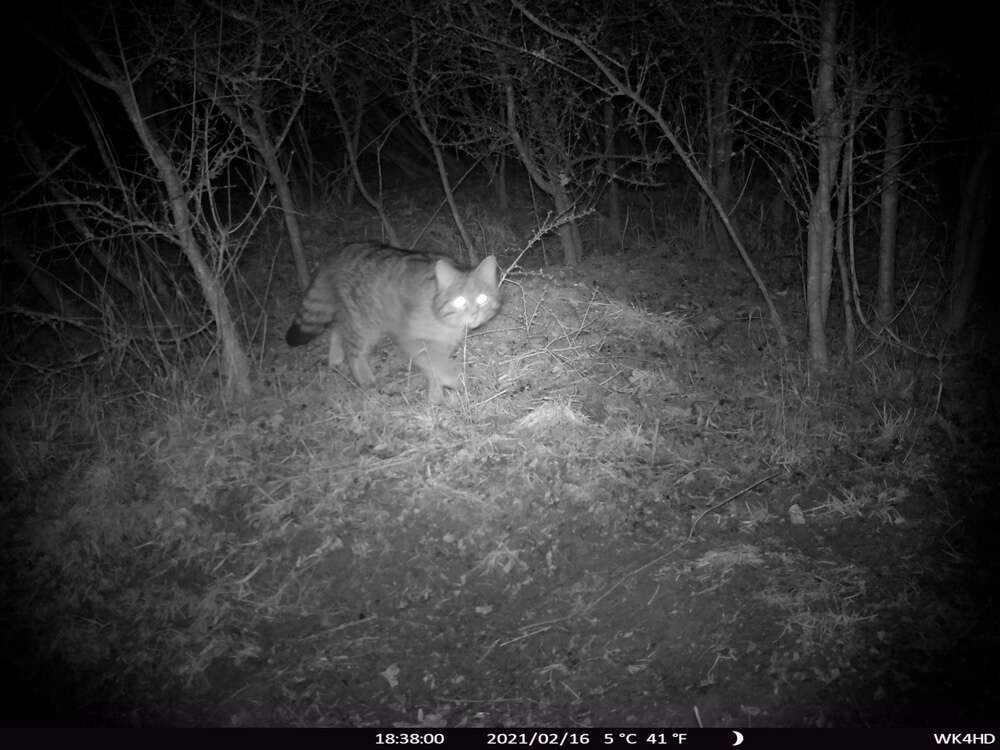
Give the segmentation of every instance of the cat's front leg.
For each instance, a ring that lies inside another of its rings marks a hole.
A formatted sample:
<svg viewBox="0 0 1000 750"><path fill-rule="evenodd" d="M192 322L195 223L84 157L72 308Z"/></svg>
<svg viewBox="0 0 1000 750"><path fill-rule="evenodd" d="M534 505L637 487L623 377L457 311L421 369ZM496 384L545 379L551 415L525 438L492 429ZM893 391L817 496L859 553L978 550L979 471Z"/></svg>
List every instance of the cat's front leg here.
<svg viewBox="0 0 1000 750"><path fill-rule="evenodd" d="M421 365L427 377L429 385L429 394L433 403L440 402L443 398L443 388L458 389L460 385L460 376L449 355L451 347L435 342L428 342L425 349Z"/></svg>
<svg viewBox="0 0 1000 750"><path fill-rule="evenodd" d="M422 340L400 341L401 346L410 357L412 362L425 374L428 384L428 397L431 404L443 402L443 388L456 389L459 384L459 375L449 357L450 347L438 342Z"/></svg>
<svg viewBox="0 0 1000 750"><path fill-rule="evenodd" d="M369 364L365 353L359 353L358 355L351 358L349 363L352 375L356 381L360 386L367 387L374 385L375 379Z"/></svg>
<svg viewBox="0 0 1000 750"><path fill-rule="evenodd" d="M333 369L343 364L345 358L342 335L336 328L330 328L330 336L328 356L328 366Z"/></svg>

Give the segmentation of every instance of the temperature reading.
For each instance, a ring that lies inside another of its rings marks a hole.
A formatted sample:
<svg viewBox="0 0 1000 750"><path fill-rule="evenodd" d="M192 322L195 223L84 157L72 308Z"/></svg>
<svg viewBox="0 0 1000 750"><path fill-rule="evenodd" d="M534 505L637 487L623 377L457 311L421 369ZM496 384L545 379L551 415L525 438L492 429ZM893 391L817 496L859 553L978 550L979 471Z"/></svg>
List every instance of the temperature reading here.
<svg viewBox="0 0 1000 750"><path fill-rule="evenodd" d="M681 732L668 733L664 732L643 734L636 732L620 732L616 733L606 732L603 736L603 745L624 745L633 746L641 744L648 745L682 745L686 743L688 738L687 733Z"/></svg>

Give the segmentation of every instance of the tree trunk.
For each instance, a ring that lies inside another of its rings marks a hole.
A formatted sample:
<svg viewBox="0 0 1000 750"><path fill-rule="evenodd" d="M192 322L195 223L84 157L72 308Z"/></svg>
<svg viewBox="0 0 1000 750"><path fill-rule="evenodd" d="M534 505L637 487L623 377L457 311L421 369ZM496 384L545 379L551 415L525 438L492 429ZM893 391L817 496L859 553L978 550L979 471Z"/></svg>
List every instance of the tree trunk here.
<svg viewBox="0 0 1000 750"><path fill-rule="evenodd" d="M243 126L243 132L255 146L262 159L271 183L277 195L288 235L300 288L306 290L311 280L311 276L305 254L298 218L298 214L287 177L278 160L277 147L270 133L259 97L255 95L248 98L255 125L254 129ZM233 126L239 126L241 122L233 122Z"/></svg>
<svg viewBox="0 0 1000 750"><path fill-rule="evenodd" d="M894 101L889 109L886 120L885 145L881 191L880 237L878 271L877 304L877 319L880 326L889 326L895 315L895 289L894 278L898 213L900 165L902 153L902 138L903 112L898 102Z"/></svg>
<svg viewBox="0 0 1000 750"><path fill-rule="evenodd" d="M983 248L990 220L990 198L992 191L991 176L986 168L993 152L993 145L984 142L980 146L963 186L958 219L956 224L952 266L952 285L945 327L950 334L958 333L965 325L978 280Z"/></svg>
<svg viewBox="0 0 1000 750"><path fill-rule="evenodd" d="M576 266L582 258L582 250L579 233L574 221L569 221L560 225L558 231L564 254L563 261L566 266ZM553 180L555 188L552 196L556 210L557 216L564 216L572 211L573 205L568 193L562 184Z"/></svg>
<svg viewBox="0 0 1000 750"><path fill-rule="evenodd" d="M793 167L790 161L785 161L780 173L776 178L775 192L771 199L769 207L770 219L770 240L771 248L780 256L788 255L790 242L789 229L789 205L787 196L793 173Z"/></svg>
<svg viewBox="0 0 1000 750"><path fill-rule="evenodd" d="M809 220L807 247L807 304L810 358L817 370L824 371L829 367L828 349L825 330L832 268L834 229L830 208L833 178L837 155L835 83L837 0L823 0L821 7L821 34L816 88L814 92L814 108L819 128L818 139L817 185L812 197Z"/></svg>
<svg viewBox="0 0 1000 750"><path fill-rule="evenodd" d="M350 178L347 182L343 198L346 206L354 206L358 185L355 175L357 170L353 166L360 154L360 140L364 122L366 95L365 85L362 81L352 79L357 87L357 93L354 98L356 103L353 121L347 131L343 133L345 145L345 154L350 172Z"/></svg>
<svg viewBox="0 0 1000 750"><path fill-rule="evenodd" d="M858 111L853 98L847 126L847 134L844 145L837 199L838 213L835 235L835 249L842 292L842 311L844 319L844 353L848 364L854 364L856 349L856 329L853 304L854 299L852 281L854 277L853 269L848 266L848 255L845 244L854 237L853 215L853 150Z"/></svg>
<svg viewBox="0 0 1000 750"><path fill-rule="evenodd" d="M251 393L249 361L241 343L227 299L218 278L213 275L196 240L192 227L186 192L179 172L146 123L134 97L131 86L122 77L113 82L114 88L148 155L154 164L166 190L177 239L198 280L202 292L215 320L222 349L222 365L220 369L225 378L225 390L231 394L247 399Z"/></svg>
<svg viewBox="0 0 1000 750"><path fill-rule="evenodd" d="M711 81L712 89L710 123L710 171L714 189L719 201L727 213L732 210L732 154L734 138L730 105L730 94L734 70L726 70L722 62L717 60L715 66L717 72L716 80ZM731 249L731 242L718 216L713 214L711 218L712 236L712 244L704 243L712 255L726 255Z"/></svg>
<svg viewBox="0 0 1000 750"><path fill-rule="evenodd" d="M510 201L507 180L507 158L505 153L501 153L494 161L487 157L487 161L491 166L491 180L494 185L494 190L498 205L499 210L506 214L510 208Z"/></svg>
<svg viewBox="0 0 1000 750"><path fill-rule="evenodd" d="M294 152L296 159L289 173L298 175L298 179L290 179L291 183L299 189L293 188L292 192L295 205L312 212L316 210L317 206L316 188L317 184L316 167L317 161L315 157L304 126L300 116L295 123L295 145Z"/></svg>
<svg viewBox="0 0 1000 750"><path fill-rule="evenodd" d="M828 351L825 333L825 317L821 298L822 280L821 273L824 237L832 233L832 221L830 216L828 198L823 199L821 186L813 195L807 234L807 260L806 291L810 357L814 365L822 371L828 368Z"/></svg>
<svg viewBox="0 0 1000 750"><path fill-rule="evenodd" d="M517 128L516 107L513 85L508 75L505 82L506 96L506 121L508 134L523 165L533 183L549 196L553 201L558 217L562 217L571 212L573 205L560 176L551 166L547 166L545 173L540 169L534 155L528 149ZM581 255L578 230L575 226L575 222L570 221L561 224L558 231L564 254L564 264L573 265L579 262ZM554 158L549 157L548 164L557 163Z"/></svg>
<svg viewBox="0 0 1000 750"><path fill-rule="evenodd" d="M619 251L624 250L624 239L622 235L621 210L621 202L619 185L616 175L618 161L615 157L616 145L616 118L612 99L610 97L604 101L604 170L608 180L608 188L607 197L608 211L607 230L612 240L617 244Z"/></svg>

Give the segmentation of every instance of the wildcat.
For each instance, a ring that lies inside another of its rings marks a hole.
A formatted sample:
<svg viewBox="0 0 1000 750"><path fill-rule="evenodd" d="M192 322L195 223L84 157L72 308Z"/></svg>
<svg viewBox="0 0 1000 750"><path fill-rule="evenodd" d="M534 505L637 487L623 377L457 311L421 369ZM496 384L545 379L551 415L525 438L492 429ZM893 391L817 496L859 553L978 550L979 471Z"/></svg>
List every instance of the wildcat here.
<svg viewBox="0 0 1000 750"><path fill-rule="evenodd" d="M387 333L427 376L429 401L436 403L443 399L443 387L457 388L458 372L449 358L470 330L492 319L500 307L496 257L488 256L474 269L462 269L449 257L442 254L412 251L373 242L357 242L334 251L321 261L285 339L291 347L305 344L331 327L328 362L331 368L347 362L357 383L365 387L375 383L367 358L370 351Z"/></svg>

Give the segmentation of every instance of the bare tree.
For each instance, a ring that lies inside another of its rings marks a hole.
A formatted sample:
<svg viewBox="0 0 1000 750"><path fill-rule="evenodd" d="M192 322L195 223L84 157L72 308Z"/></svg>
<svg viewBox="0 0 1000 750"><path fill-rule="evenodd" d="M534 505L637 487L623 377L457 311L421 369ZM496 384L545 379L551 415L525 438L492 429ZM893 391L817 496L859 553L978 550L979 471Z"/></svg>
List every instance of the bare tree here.
<svg viewBox="0 0 1000 750"><path fill-rule="evenodd" d="M525 54L525 44L544 45L549 41L532 28L524 26L523 19L505 3L473 4L455 11L450 23L464 32L454 38L462 57L471 61L464 69L468 74L464 88L472 94L455 98L456 112L461 112L464 134L460 146L465 153L497 163L509 155L517 159L533 185L549 199L556 214L569 220L557 223L565 264L577 264L582 257L582 243L576 218L581 206L594 202L596 177L601 169L602 149L592 136L601 132L601 105L595 96L582 96L573 73ZM560 52L552 46L552 55Z"/></svg>
<svg viewBox="0 0 1000 750"><path fill-rule="evenodd" d="M210 266L196 235L194 209L202 193L198 190L210 184L211 174L181 168L161 141L139 104L136 83L154 62L150 55L143 60L135 60L126 55L117 24L117 18L111 16L113 54L81 21L74 21L78 36L96 63L96 67L86 64L58 45L52 44L54 50L70 68L88 80L111 92L117 99L129 121L158 179L168 212L170 231L166 236L182 251L193 272L214 320L221 349L221 368L227 392L238 397L248 397L251 391L248 361L218 272Z"/></svg>
<svg viewBox="0 0 1000 750"><path fill-rule="evenodd" d="M579 96L567 96L568 88L554 84L555 78L547 75L538 65L520 62L510 66L504 65L501 75L503 84L507 133L523 166L534 184L552 199L557 216L571 216L577 208L577 192L589 181L579 178L581 163L574 155L573 146L581 141L581 131L590 115L589 106ZM582 258L583 250L578 224L574 221L567 221L559 226L558 232L563 249L564 263L575 266Z"/></svg>
<svg viewBox="0 0 1000 750"><path fill-rule="evenodd" d="M830 358L828 335L835 259L839 270L844 354L849 363L855 357L857 320L874 336L880 332L867 321L865 301L855 266L857 217L880 207L878 315L883 299L892 302L896 293L894 267L899 188L905 181L903 169L907 158L920 141L903 142L902 113L922 107L912 82L912 62L903 57L879 16L861 30L853 15L855 8L841 10L837 0L819 0L761 10L760 21L772 30L774 43L765 48L775 60L770 91L759 87L753 110L742 111L744 135L761 162L771 170L783 198L775 206L792 205L806 230L805 283L810 358L817 369L827 369ZM888 326L895 314L886 307ZM901 343L891 332L885 340ZM788 54L774 55L774 50L784 48ZM793 72L781 79L780 70Z"/></svg>
<svg viewBox="0 0 1000 750"><path fill-rule="evenodd" d="M807 242L807 267L806 302L808 318L810 358L815 366L822 371L828 368L829 357L826 333L826 320L832 271L835 227L831 210L836 173L839 162L843 122L834 87L837 68L837 40L838 0L821 0L819 15L820 32L818 41L816 82L813 91L813 105L817 126L817 167L816 182L810 203Z"/></svg>
<svg viewBox="0 0 1000 750"><path fill-rule="evenodd" d="M88 217L82 208L87 202L72 191L66 180L60 179L48 165L46 158L30 133L22 129L18 134L24 157L50 195L51 205L60 211L76 233L82 245L98 264L106 276L128 292L132 302L151 315L148 321L150 328L154 328L156 321L161 321L172 327L178 325L171 293L155 256L142 232L130 233L138 252L113 254L108 250L102 233L96 224L101 223L100 219ZM106 148L97 148L106 173L113 177L115 187L122 198L121 205L127 209L133 205L128 198L128 189L120 169ZM85 119L97 129L96 123L91 123L94 114L84 109ZM80 179L84 182L93 181L82 175Z"/></svg>
<svg viewBox="0 0 1000 750"><path fill-rule="evenodd" d="M750 78L746 67L755 38L754 16L736 4L725 2L696 2L670 6L671 27L680 31L676 34L677 58L697 61L697 70L686 71L686 78L695 81L700 94L687 97L701 111L704 130L691 134L691 141L705 154L701 160L706 178L724 207L731 212L734 207L734 148L739 108L734 106L742 88L746 86ZM700 253L708 258L732 249L729 237L706 197L702 195L699 205Z"/></svg>
<svg viewBox="0 0 1000 750"><path fill-rule="evenodd" d="M172 57L203 95L209 98L248 139L260 160L276 193L289 240L299 284L304 289L311 280L303 246L298 216L288 177L288 167L281 163L282 149L292 130L314 76L312 58L299 42L301 32L317 22L311 3L276 6L252 4L245 10L228 5L224 8L213 4L216 14L206 13L194 27L188 19L186 30L192 55L180 51ZM280 40L274 39L275 29L284 30Z"/></svg>
<svg viewBox="0 0 1000 750"><path fill-rule="evenodd" d="M860 96L848 96L849 104L846 108L845 140L843 147L843 157L840 162L840 176L837 185L837 218L835 222L834 249L839 271L842 293L841 297L844 331L844 351L847 362L853 365L856 347L856 329L853 303L857 300L854 292L855 266L851 259L854 255L849 251L848 244L853 250L854 228L854 194L853 190L855 161L854 151L860 106ZM853 66L849 66L848 80L853 81L855 71ZM855 93L853 84L848 87Z"/></svg>
<svg viewBox="0 0 1000 750"><path fill-rule="evenodd" d="M902 154L903 105L898 94L889 106L885 120L885 145L882 176L880 229L879 268L877 291L877 318L880 325L890 325L895 315L895 263L900 191L900 180Z"/></svg>
<svg viewBox="0 0 1000 750"><path fill-rule="evenodd" d="M676 133L663 116L659 107L650 102L639 88L629 84L615 71L613 62L576 35L561 30L542 20L518 1L514 0L515 5L529 21L554 38L569 43L587 58L601 75L599 79L589 81L590 85L602 90L605 95L616 95L626 97L651 119L665 139L669 142L689 173L709 200L765 300L781 348L787 347L787 336L780 316L765 283L748 254L728 215L702 171L698 168L689 149L684 146ZM543 59L549 59L545 52L537 51L536 55Z"/></svg>

